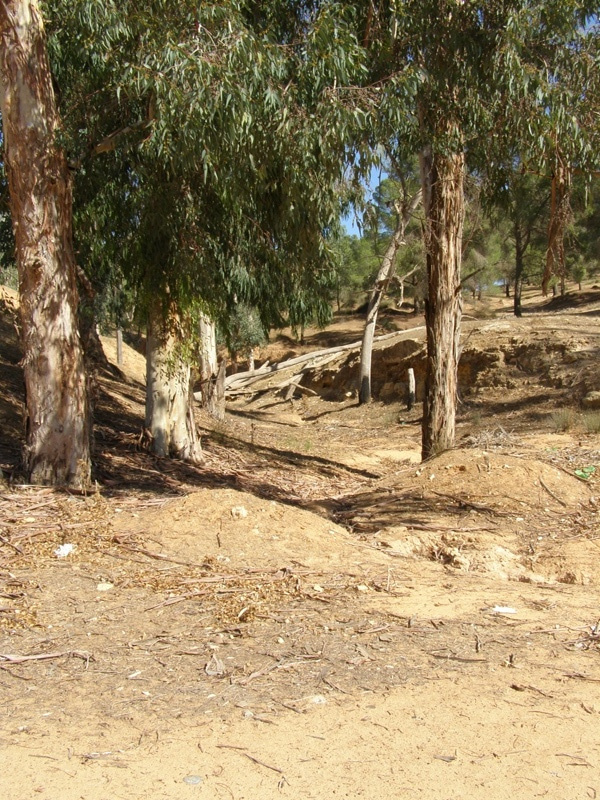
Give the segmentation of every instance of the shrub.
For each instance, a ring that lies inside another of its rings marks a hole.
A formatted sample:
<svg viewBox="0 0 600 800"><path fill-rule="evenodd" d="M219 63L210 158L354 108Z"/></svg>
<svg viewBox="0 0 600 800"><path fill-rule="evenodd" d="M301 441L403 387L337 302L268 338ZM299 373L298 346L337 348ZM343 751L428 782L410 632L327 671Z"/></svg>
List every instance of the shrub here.
<svg viewBox="0 0 600 800"><path fill-rule="evenodd" d="M563 408L554 412L551 417L552 427L558 432L565 432L573 428L575 421L575 414L573 410L568 408Z"/></svg>
<svg viewBox="0 0 600 800"><path fill-rule="evenodd" d="M584 428L587 433L600 433L600 411L588 411L583 416L583 424Z"/></svg>

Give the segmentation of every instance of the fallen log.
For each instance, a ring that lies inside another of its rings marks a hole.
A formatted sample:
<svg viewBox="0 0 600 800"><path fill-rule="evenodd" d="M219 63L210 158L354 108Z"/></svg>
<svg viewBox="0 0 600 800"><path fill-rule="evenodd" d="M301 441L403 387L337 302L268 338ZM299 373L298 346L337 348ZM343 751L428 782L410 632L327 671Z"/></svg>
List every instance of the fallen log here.
<svg viewBox="0 0 600 800"><path fill-rule="evenodd" d="M231 375L226 378L225 385L227 391L234 391L240 388L246 387L275 373L303 363L314 361L310 368L323 365L340 353L353 350L361 350L362 340L356 342L311 352L272 365L265 370L263 364L260 369L253 372L244 372ZM378 342L425 329L425 326L418 326L406 330L393 332L376 337L374 341Z"/></svg>
<svg viewBox="0 0 600 800"><path fill-rule="evenodd" d="M302 386L300 383L304 375L304 370L294 375L289 379L279 384L275 387L283 393L284 399L289 400L292 398L296 390L312 396L318 396L317 392L307 387Z"/></svg>

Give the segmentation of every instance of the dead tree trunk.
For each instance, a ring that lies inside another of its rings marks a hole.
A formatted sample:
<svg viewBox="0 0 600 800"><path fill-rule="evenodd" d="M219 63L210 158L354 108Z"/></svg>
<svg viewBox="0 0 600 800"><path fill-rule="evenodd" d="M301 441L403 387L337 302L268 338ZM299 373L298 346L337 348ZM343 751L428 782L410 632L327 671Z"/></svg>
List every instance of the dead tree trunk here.
<svg viewBox="0 0 600 800"><path fill-rule="evenodd" d="M56 141L59 123L47 54L44 27L37 0L6 0L0 4L0 56L1 104L4 140L4 161L7 172L18 269L27 412L27 437L24 452L25 468L32 483L83 487L90 481L90 420L88 393L77 317L78 297L72 237L72 188L65 156Z"/></svg>
<svg viewBox="0 0 600 800"><path fill-rule="evenodd" d="M384 255L376 278L369 302L361 350L360 376L359 383L359 406L371 401L371 381L372 351L378 313L381 301L395 272L396 257L399 249L404 242L405 230L411 216L421 199L421 193L419 190L408 203L397 202L395 206L397 217L396 228Z"/></svg>
<svg viewBox="0 0 600 800"><path fill-rule="evenodd" d="M216 419L223 420L225 416L225 393L224 389L225 367L224 361L220 370L217 355L216 328L215 323L203 313L200 318L200 369L202 400L202 406Z"/></svg>
<svg viewBox="0 0 600 800"><path fill-rule="evenodd" d="M424 233L427 265L428 293L426 304L427 355L422 434L422 455L425 460L454 446L457 394L457 372L460 353L459 346L462 306L460 275L464 208L464 156L461 152L449 155L433 154L428 147L421 155L421 167L425 221Z"/></svg>
<svg viewBox="0 0 600 800"><path fill-rule="evenodd" d="M147 336L146 367L147 384L146 389L146 426L151 438L151 450L159 456L175 458L199 464L203 459L193 414L193 398L190 366L182 354L181 347L185 332L178 315L172 313L165 319L161 305L158 301L150 307Z"/></svg>

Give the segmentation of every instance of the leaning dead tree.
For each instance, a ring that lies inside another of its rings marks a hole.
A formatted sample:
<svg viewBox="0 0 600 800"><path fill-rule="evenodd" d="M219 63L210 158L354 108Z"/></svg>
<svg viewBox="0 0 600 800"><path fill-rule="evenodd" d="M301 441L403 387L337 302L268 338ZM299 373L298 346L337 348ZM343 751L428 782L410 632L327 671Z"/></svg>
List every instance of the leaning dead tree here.
<svg viewBox="0 0 600 800"><path fill-rule="evenodd" d="M371 381L372 351L378 313L381 302L395 273L397 255L400 248L405 242L405 231L411 217L421 200L422 194L420 189L410 200L396 201L394 205L397 216L396 227L382 260L369 301L361 351L359 394L359 404L369 403L371 399ZM404 281L416 271L417 266L401 277L402 291L402 300L404 295Z"/></svg>

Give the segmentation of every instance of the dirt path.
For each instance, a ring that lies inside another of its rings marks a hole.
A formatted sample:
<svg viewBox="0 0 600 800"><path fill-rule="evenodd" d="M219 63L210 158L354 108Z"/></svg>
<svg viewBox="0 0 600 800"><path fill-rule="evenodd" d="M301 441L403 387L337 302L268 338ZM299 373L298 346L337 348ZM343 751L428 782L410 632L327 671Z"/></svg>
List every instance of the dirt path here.
<svg viewBox="0 0 600 800"><path fill-rule="evenodd" d="M313 570L282 593L256 598L255 618L248 622L236 621L243 592L237 591L233 611L222 595L171 603L175 593L135 588L100 591L96 582L105 572L57 564L36 572L44 601L34 633L14 633L10 643L20 652L73 653L45 661L3 666L2 796L14 800L38 796L51 798L202 797L352 797L503 798L512 792L524 797L592 798L600 787L597 780L600 685L598 637L589 624L597 616L597 594L586 587L508 583L455 572L438 564L403 562L392 568L376 553L367 560L333 534L332 552L345 551L346 573Z"/></svg>

